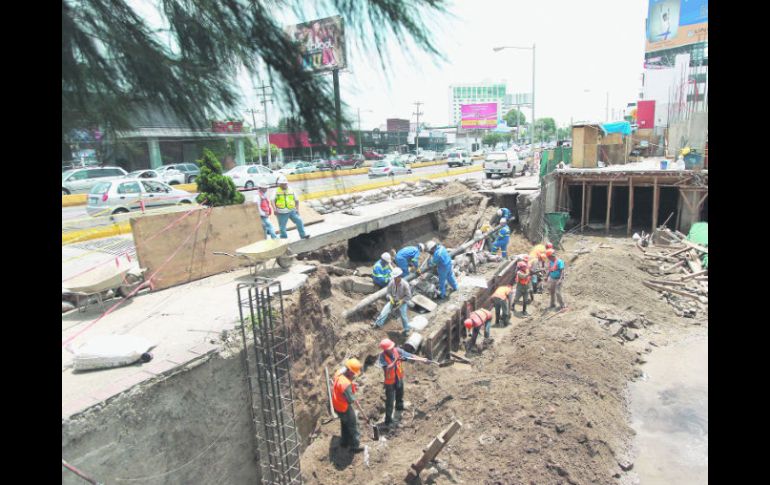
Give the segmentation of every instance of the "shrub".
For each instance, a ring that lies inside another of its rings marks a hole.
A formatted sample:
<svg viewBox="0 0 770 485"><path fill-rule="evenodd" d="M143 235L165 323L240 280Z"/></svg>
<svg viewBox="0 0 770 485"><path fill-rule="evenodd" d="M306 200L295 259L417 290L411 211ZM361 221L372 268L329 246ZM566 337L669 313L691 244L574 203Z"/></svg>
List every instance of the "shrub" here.
<svg viewBox="0 0 770 485"><path fill-rule="evenodd" d="M244 195L237 190L233 181L229 177L222 175L222 166L213 153L209 149L204 149L203 154L203 159L197 161L200 168L200 173L196 179L199 193L196 199L198 203L213 207L242 204L245 199Z"/></svg>

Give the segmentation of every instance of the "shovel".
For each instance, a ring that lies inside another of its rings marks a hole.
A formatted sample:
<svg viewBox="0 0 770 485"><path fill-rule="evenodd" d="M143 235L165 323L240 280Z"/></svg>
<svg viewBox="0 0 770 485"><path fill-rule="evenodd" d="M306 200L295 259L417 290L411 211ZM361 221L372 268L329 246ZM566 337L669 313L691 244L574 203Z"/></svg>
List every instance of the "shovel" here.
<svg viewBox="0 0 770 485"><path fill-rule="evenodd" d="M368 425L371 426L373 434L373 438L375 441L379 441L380 434L379 432L379 428L375 425L371 424L371 423L367 415L364 411L358 400L357 400L353 402L355 402Z"/></svg>
<svg viewBox="0 0 770 485"><path fill-rule="evenodd" d="M451 365L452 365L453 361L449 360L441 362L436 361L425 358L413 358L401 357L400 361L401 360L410 360L420 362L425 362L437 365L441 367L445 367Z"/></svg>

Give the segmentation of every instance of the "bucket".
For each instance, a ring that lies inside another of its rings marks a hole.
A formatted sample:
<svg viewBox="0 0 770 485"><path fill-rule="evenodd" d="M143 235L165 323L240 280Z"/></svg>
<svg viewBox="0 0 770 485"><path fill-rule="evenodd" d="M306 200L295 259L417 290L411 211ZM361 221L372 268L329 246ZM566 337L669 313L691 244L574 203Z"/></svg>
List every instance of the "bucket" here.
<svg viewBox="0 0 770 485"><path fill-rule="evenodd" d="M416 353L419 349L423 339L422 335L414 331L407 341L403 344L403 349L411 353Z"/></svg>
<svg viewBox="0 0 770 485"><path fill-rule="evenodd" d="M660 169L663 170L667 170L668 166L668 161L666 160L661 160L660 163Z"/></svg>

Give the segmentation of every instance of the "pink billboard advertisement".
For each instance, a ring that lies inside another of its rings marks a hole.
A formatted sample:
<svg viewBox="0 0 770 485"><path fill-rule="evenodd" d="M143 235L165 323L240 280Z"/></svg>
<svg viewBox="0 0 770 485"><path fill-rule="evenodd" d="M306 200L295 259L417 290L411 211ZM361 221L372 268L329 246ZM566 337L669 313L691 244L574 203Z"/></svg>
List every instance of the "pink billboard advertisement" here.
<svg viewBox="0 0 770 485"><path fill-rule="evenodd" d="M469 104L461 105L461 128L466 129L493 129L497 127L497 103L483 103L479 104Z"/></svg>

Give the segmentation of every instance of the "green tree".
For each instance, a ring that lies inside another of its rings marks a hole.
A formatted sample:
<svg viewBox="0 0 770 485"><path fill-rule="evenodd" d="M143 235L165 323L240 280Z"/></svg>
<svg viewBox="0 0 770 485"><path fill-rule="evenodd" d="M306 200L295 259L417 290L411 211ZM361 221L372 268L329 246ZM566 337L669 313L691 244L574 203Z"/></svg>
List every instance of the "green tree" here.
<svg viewBox="0 0 770 485"><path fill-rule="evenodd" d="M556 135L556 124L553 118L542 118L535 121L535 141L539 142L552 140Z"/></svg>
<svg viewBox="0 0 770 485"><path fill-rule="evenodd" d="M196 179L199 193L196 199L197 202L212 207L242 204L245 199L244 195L236 189L234 182L228 177L222 175L222 166L212 151L208 149L203 149L203 159L196 161L200 167L200 173Z"/></svg>
<svg viewBox="0 0 770 485"><path fill-rule="evenodd" d="M74 127L97 125L113 130L130 128L130 115L138 103L165 107L192 124L232 111L242 105L235 78L241 68L258 81L268 80L283 111L301 119L305 128L315 137L333 125L335 109L330 76L317 76L303 68L298 45L284 33L280 15L284 11L305 12L308 4L302 0L284 0L277 2L246 0L207 1L163 0L151 3L158 6L160 29L132 7L133 0L62 0L62 138ZM445 12L445 0L319 0L313 3L314 11L341 12L349 45L354 42L364 52L375 52L383 71L387 68L386 49L394 40L404 50L420 49L440 58L444 58L435 45L423 20Z"/></svg>
<svg viewBox="0 0 770 485"><path fill-rule="evenodd" d="M516 109L512 109L506 113L504 117L509 127L513 127L517 125L517 118L518 120L518 125L521 126L526 124L526 118L524 114L520 111Z"/></svg>

